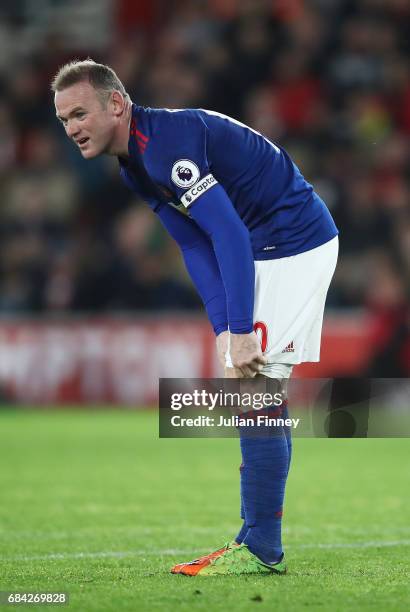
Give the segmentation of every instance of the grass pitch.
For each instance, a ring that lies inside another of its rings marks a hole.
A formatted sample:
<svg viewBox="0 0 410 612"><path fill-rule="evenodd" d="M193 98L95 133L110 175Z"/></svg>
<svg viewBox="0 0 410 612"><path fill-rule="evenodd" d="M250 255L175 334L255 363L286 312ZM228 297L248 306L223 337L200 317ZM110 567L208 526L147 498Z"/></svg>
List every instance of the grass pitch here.
<svg viewBox="0 0 410 612"><path fill-rule="evenodd" d="M0 412L0 590L40 592L65 591L71 596L67 610L84 612L99 611L271 610L408 610L410 606L409 573L410 534L409 517L410 474L408 464L410 445L409 439L357 440L296 439L284 516L284 541L290 573L286 576L190 578L168 574L171 564L187 560L217 547L234 536L239 526L238 468L240 461L237 439L158 440L156 414L147 412L107 411L36 412L4 410ZM44 606L28 606L32 609L44 610Z"/></svg>

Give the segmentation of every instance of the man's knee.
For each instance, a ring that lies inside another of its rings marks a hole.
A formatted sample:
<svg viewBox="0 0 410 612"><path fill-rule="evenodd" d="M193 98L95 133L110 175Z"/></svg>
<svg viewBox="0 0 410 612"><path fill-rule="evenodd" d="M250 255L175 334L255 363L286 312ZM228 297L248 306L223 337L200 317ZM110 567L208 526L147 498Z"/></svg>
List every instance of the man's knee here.
<svg viewBox="0 0 410 612"><path fill-rule="evenodd" d="M266 382L266 386L270 391L272 393L280 393L285 401L287 398L288 381L291 375L294 366L290 364L269 364L269 372L258 375L258 378L262 379L264 378Z"/></svg>

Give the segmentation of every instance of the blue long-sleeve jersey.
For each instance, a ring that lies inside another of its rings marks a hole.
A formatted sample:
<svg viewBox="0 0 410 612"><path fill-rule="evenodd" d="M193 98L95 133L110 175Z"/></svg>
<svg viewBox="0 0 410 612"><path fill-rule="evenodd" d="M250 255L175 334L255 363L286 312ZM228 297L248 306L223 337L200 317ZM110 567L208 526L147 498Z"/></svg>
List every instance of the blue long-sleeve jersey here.
<svg viewBox="0 0 410 612"><path fill-rule="evenodd" d="M129 159L120 158L120 172L128 186L146 200L181 247L187 268L202 298L216 334L228 328L234 333L248 333L253 329L254 277L254 260L276 259L308 251L332 239L338 232L327 208L284 150L244 124L212 111L188 109L184 110L154 109L133 105L129 144Z"/></svg>

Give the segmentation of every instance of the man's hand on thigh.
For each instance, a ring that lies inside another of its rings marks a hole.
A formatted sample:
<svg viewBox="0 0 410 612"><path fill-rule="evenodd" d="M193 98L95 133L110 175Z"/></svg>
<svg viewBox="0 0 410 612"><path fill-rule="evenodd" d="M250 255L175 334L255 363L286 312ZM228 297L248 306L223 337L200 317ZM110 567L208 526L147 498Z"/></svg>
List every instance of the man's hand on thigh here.
<svg viewBox="0 0 410 612"><path fill-rule="evenodd" d="M235 370L241 371L242 377L251 378L260 373L263 367L267 363L267 359L263 356L259 340L254 331L248 334L230 334L230 353L232 364Z"/></svg>

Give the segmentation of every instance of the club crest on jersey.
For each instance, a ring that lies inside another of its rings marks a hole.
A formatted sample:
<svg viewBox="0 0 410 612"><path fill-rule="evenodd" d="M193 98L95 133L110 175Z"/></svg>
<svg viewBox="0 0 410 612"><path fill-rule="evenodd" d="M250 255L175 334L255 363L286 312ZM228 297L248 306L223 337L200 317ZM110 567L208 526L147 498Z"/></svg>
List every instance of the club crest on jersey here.
<svg viewBox="0 0 410 612"><path fill-rule="evenodd" d="M186 159L181 159L174 163L171 174L171 179L178 187L187 189L194 185L198 180L200 176L200 172L198 167L195 163L190 160Z"/></svg>

